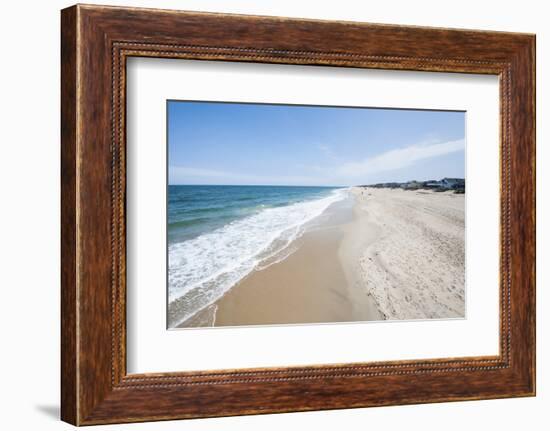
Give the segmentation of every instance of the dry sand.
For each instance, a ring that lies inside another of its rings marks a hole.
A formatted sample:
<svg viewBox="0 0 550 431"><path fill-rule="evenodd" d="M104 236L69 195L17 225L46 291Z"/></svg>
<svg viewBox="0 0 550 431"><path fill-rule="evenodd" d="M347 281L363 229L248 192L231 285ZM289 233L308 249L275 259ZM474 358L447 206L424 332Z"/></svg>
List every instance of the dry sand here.
<svg viewBox="0 0 550 431"><path fill-rule="evenodd" d="M354 188L355 192L369 222L379 227L377 238L363 252L360 261L365 287L375 299L378 308L386 319L425 319L465 317L465 203L464 196L450 192L410 191L383 189L362 189Z"/></svg>
<svg viewBox="0 0 550 431"><path fill-rule="evenodd" d="M349 199L333 205L320 217L308 226L304 235L293 243L278 260L267 264L248 275L211 306L182 323L180 327L344 322L395 319L422 319L463 317L465 312L464 291L464 195L426 191L410 191L356 187L352 189Z"/></svg>

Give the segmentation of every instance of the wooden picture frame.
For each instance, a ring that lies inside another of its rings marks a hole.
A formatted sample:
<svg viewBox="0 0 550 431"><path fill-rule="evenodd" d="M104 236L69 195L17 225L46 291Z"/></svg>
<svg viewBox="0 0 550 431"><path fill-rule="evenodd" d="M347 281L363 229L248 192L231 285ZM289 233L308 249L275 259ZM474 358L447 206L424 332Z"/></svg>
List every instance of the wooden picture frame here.
<svg viewBox="0 0 550 431"><path fill-rule="evenodd" d="M80 425L360 407L528 396L535 395L535 35L523 34L385 25L79 5L62 10L61 41L62 237L61 420ZM125 270L125 64L130 56L334 66L361 68L491 74L500 76L501 163L500 354L495 356L275 368L128 375L126 371Z"/></svg>

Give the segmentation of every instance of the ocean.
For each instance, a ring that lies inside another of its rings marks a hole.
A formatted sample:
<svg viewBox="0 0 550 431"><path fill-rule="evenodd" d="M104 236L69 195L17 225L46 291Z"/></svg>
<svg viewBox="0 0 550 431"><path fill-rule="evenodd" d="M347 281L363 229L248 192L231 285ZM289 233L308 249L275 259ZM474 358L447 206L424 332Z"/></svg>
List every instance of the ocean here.
<svg viewBox="0 0 550 431"><path fill-rule="evenodd" d="M291 252L289 245L303 233L305 224L322 214L330 205L347 197L347 189L334 187L253 186L169 185L168 190L168 277L169 327L176 326L219 299L224 293L252 271L283 259Z"/></svg>

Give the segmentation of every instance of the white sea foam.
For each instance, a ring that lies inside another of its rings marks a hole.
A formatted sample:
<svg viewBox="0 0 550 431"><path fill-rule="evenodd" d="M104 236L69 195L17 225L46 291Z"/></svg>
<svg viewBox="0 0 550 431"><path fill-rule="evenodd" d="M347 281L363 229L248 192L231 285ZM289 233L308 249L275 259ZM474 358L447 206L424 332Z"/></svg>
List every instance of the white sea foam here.
<svg viewBox="0 0 550 431"><path fill-rule="evenodd" d="M218 299L240 280L256 268L260 264L274 257L301 235L305 224L320 215L332 204L347 197L347 189L339 189L332 192L329 196L319 199L295 203L287 206L265 209L254 215L233 222L213 231L190 240L169 245L169 327L175 327Z"/></svg>

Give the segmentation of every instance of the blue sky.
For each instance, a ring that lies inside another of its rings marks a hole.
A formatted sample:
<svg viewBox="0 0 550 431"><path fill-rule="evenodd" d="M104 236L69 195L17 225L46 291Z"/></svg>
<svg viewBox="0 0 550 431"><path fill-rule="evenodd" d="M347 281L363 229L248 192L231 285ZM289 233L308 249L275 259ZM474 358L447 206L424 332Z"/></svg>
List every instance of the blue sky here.
<svg viewBox="0 0 550 431"><path fill-rule="evenodd" d="M465 112L277 105L168 101L168 148L169 184L300 185L353 185L380 182L437 179L445 177L465 177Z"/></svg>

